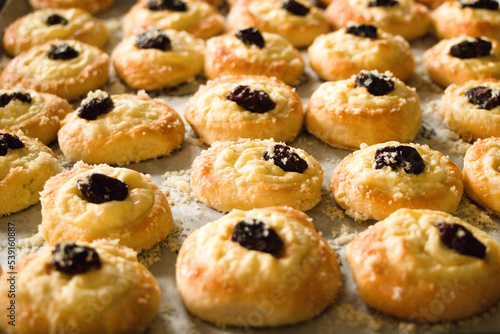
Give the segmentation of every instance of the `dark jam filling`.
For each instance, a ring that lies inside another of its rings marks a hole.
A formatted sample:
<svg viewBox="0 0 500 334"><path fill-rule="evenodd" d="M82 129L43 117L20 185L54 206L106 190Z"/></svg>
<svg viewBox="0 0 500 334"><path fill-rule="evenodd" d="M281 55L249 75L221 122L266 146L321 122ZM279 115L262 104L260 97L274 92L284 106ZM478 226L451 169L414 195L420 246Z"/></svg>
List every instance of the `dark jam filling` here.
<svg viewBox="0 0 500 334"><path fill-rule="evenodd" d="M464 0L460 0L459 3L461 6L461 8L467 8L467 7L476 9L497 10L498 10L499 6L498 2L494 0Z"/></svg>
<svg viewBox="0 0 500 334"><path fill-rule="evenodd" d="M276 105L274 102L266 92L259 90L254 90L248 86L243 85L239 85L230 93L226 94L226 98L236 103L241 107L250 112L255 113L265 113L269 111L274 109Z"/></svg>
<svg viewBox="0 0 500 334"><path fill-rule="evenodd" d="M417 175L421 173L425 170L425 165L424 161L416 149L410 146L402 145L397 146L388 146L377 150L375 154L375 169L381 169L386 166L396 171L402 168L407 174L412 174Z"/></svg>
<svg viewBox="0 0 500 334"><path fill-rule="evenodd" d="M287 0L283 3L282 8L295 15L300 16L306 16L310 11L310 9L295 0Z"/></svg>
<svg viewBox="0 0 500 334"><path fill-rule="evenodd" d="M486 255L486 248L470 231L460 224L454 223L438 222L433 225L440 230L440 240L449 248L455 250L463 255L471 256L484 259Z"/></svg>
<svg viewBox="0 0 500 334"><path fill-rule="evenodd" d="M92 248L84 246L79 246L72 242L63 242L58 244L52 252L52 259L51 264L60 272L70 275L75 275L85 273L91 270L97 270L101 268L101 262L98 253Z"/></svg>
<svg viewBox="0 0 500 334"><path fill-rule="evenodd" d="M355 82L355 87L365 87L369 93L375 96L382 96L387 94L393 90L395 85L393 79L385 75L368 71L361 71L357 76Z"/></svg>
<svg viewBox="0 0 500 334"><path fill-rule="evenodd" d="M136 36L136 47L143 49L156 49L164 51L168 51L171 50L171 40L167 36L162 30L146 30Z"/></svg>
<svg viewBox="0 0 500 334"><path fill-rule="evenodd" d="M24 143L22 142L18 136L9 134L7 133L0 133L0 156L4 156L7 155L9 149L20 149L25 147Z"/></svg>
<svg viewBox="0 0 500 334"><path fill-rule="evenodd" d="M32 101L31 95L28 93L14 92L12 93L5 93L0 95L0 108L2 108L8 105L11 101L16 100L27 103L31 103Z"/></svg>
<svg viewBox="0 0 500 334"><path fill-rule="evenodd" d="M77 180L77 186L85 200L91 203L99 204L111 201L122 201L126 199L128 195L128 185L123 181L98 173L93 173L81 179Z"/></svg>
<svg viewBox="0 0 500 334"><path fill-rule="evenodd" d="M255 45L260 48L262 48L265 46L265 42L263 37L259 30L256 28L251 27L251 28L242 29L236 32L235 36L239 39L246 45L251 46L251 45Z"/></svg>
<svg viewBox="0 0 500 334"><path fill-rule="evenodd" d="M46 23L49 25L56 25L60 24L62 25L66 25L68 22L65 18L57 14L53 14L49 16L48 16L46 20Z"/></svg>
<svg viewBox="0 0 500 334"><path fill-rule="evenodd" d="M263 222L255 219L249 220L251 221L244 220L237 223L234 228L232 233L231 240L240 244L241 246L250 250L258 251L268 253L277 256L281 251L284 245L284 243L274 229Z"/></svg>
<svg viewBox="0 0 500 334"><path fill-rule="evenodd" d="M371 7L393 7L399 4L399 2L395 0L371 0L368 2L368 6Z"/></svg>
<svg viewBox="0 0 500 334"><path fill-rule="evenodd" d="M457 44L453 45L450 49L450 55L454 57L462 59L466 59L482 57L487 56L491 54L492 47L492 43L484 39L480 38L473 38L470 40L466 40Z"/></svg>
<svg viewBox="0 0 500 334"><path fill-rule="evenodd" d="M482 109L490 110L500 105L500 89L493 89L489 87L481 86L477 86L466 91L464 94L469 100L469 102L477 106Z"/></svg>
<svg viewBox="0 0 500 334"><path fill-rule="evenodd" d="M88 120L96 120L99 115L105 114L111 111L114 107L114 103L111 97L107 96L107 97L103 99L99 98L94 98L87 102L81 105L76 114L81 118Z"/></svg>
<svg viewBox="0 0 500 334"><path fill-rule="evenodd" d="M273 146L271 151L266 151L263 158L267 161L271 161L286 172L292 172L303 173L308 167L307 162L294 152L292 148L285 145L277 144Z"/></svg>
<svg viewBox="0 0 500 334"><path fill-rule="evenodd" d="M374 39L378 38L378 32L376 27L372 25L364 24L355 24L348 26L346 29L346 33L354 35L359 37L370 38Z"/></svg>
<svg viewBox="0 0 500 334"><path fill-rule="evenodd" d="M78 57L79 53L79 52L66 43L61 43L63 44L55 45L51 45L49 49L48 56L50 59L55 60L69 60Z"/></svg>
<svg viewBox="0 0 500 334"><path fill-rule="evenodd" d="M153 11L168 10L172 11L185 12L188 10L187 5L183 1L177 0L151 0L146 3L146 7L150 10Z"/></svg>

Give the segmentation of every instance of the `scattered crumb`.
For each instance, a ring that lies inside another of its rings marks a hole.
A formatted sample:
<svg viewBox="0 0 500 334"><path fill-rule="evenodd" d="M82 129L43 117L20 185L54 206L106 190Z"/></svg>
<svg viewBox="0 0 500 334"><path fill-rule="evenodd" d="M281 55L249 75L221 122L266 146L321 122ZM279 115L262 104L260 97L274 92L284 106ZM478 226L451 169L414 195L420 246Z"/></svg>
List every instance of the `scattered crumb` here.
<svg viewBox="0 0 500 334"><path fill-rule="evenodd" d="M340 232L340 235L338 231L334 230L332 232L332 237L333 239L327 242L332 246L342 246L348 243L354 239L358 234L358 232L349 232L348 226L346 224L342 224Z"/></svg>
<svg viewBox="0 0 500 334"><path fill-rule="evenodd" d="M39 225L37 234L34 235L28 238L24 238L17 241L16 249L19 251L18 256L20 258L26 255L37 252L40 249L45 246L46 242L43 233L42 227L43 226Z"/></svg>
<svg viewBox="0 0 500 334"><path fill-rule="evenodd" d="M182 203L189 203L195 198L190 184L190 178L191 170L180 170L178 171L171 171L167 172L162 176L165 181L162 184L172 190L181 197L179 200ZM172 191L170 194L172 195Z"/></svg>
<svg viewBox="0 0 500 334"><path fill-rule="evenodd" d="M455 213L457 215L472 225L483 229L487 229L491 230L496 228L495 224L490 216L487 212L483 210L474 204L468 197L464 195L462 199L458 208Z"/></svg>
<svg viewBox="0 0 500 334"><path fill-rule="evenodd" d="M197 146L203 146L204 144L194 132L191 127L187 127L186 130L186 139L184 140L190 144Z"/></svg>
<svg viewBox="0 0 500 334"><path fill-rule="evenodd" d="M151 248L142 252L138 254L138 261L146 267L148 267L157 262L161 260L160 254L162 249L167 248L172 252L177 252L180 248L184 240L187 236L184 232L181 220L174 220L174 222L172 230L169 234L166 239L158 243Z"/></svg>
<svg viewBox="0 0 500 334"><path fill-rule="evenodd" d="M344 211L339 207L336 205L327 205L327 207L323 208L321 212L327 216L333 221L338 220L344 219L345 217Z"/></svg>
<svg viewBox="0 0 500 334"><path fill-rule="evenodd" d="M344 304L336 307L335 309L337 316L336 323L343 323L347 322L351 325L357 327L368 327L374 331L380 331L384 326L384 321L381 319L368 314L362 310L356 309L353 305L349 304Z"/></svg>

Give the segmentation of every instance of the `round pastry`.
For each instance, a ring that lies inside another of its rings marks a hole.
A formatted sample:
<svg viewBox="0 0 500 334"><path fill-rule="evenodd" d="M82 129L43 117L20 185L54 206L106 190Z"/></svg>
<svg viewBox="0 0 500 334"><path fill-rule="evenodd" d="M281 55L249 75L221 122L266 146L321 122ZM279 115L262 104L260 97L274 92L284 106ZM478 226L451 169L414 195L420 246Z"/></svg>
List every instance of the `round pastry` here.
<svg viewBox="0 0 500 334"><path fill-rule="evenodd" d="M313 43L308 49L308 58L311 66L321 79L333 81L345 79L357 74L362 70L376 70L380 72L390 71L396 77L403 81L407 80L414 74L415 62L408 42L400 36L387 33L371 25L350 23L347 27L341 28L335 32L324 34L316 38Z"/></svg>
<svg viewBox="0 0 500 334"><path fill-rule="evenodd" d="M194 80L195 76L203 72L205 42L184 31L168 30L149 28L133 36L126 38L116 46L112 54L113 63L119 77L127 83L127 85L135 89L155 90L170 86L174 86L190 80Z"/></svg>
<svg viewBox="0 0 500 334"><path fill-rule="evenodd" d="M255 27L264 32L276 33L284 37L296 47L303 47L311 44L316 37L329 31L329 25L324 16L322 10L316 7L308 0L241 0L231 7L227 19L227 30L234 31L250 27Z"/></svg>
<svg viewBox="0 0 500 334"><path fill-rule="evenodd" d="M57 95L68 100L74 100L92 90L102 86L107 82L109 69L109 58L107 54L96 47L74 40L54 40L44 44L35 46L17 56L8 63L0 76L0 87L13 87L20 85L27 89L33 89L38 91Z"/></svg>
<svg viewBox="0 0 500 334"><path fill-rule="evenodd" d="M14 334L78 333L83 334L106 333L127 333L136 334L143 333L157 314L160 302L160 288L155 278L143 265L138 262L136 253L130 249L101 241L90 244L66 242L58 244L55 248L47 248L41 253L35 253L25 257L16 265L15 286L15 326L8 325L12 300L10 292L9 272L1 275L0 292L1 315L5 320L0 321L0 327Z"/></svg>
<svg viewBox="0 0 500 334"><path fill-rule="evenodd" d="M69 103L65 100L55 95L37 92L33 90L25 90L21 88L6 90L0 88L0 129L12 132L20 130L26 135L37 139L47 145L54 141L57 137L57 133L60 127L60 122L72 109Z"/></svg>
<svg viewBox="0 0 500 334"><path fill-rule="evenodd" d="M197 91L188 102L184 113L184 117L202 141L209 145L216 141L233 141L244 138L253 139L273 139L277 141L290 142L300 133L303 123L303 114L302 101L295 90L277 79L263 76L224 76L208 82Z"/></svg>
<svg viewBox="0 0 500 334"><path fill-rule="evenodd" d="M109 36L108 30L103 22L93 17L87 12L81 9L75 8L70 9L48 9L36 11L26 15L18 19L7 28L3 37L3 46L7 54L14 56L24 51L28 50L35 45L42 44L54 39L75 39L88 44L102 48L108 40Z"/></svg>
<svg viewBox="0 0 500 334"><path fill-rule="evenodd" d="M441 211L400 209L360 234L347 246L346 255L359 294L367 304L376 309L394 316L412 321L429 323L467 318L485 311L500 300L500 288L496 281L500 273L500 245L486 233L456 217Z"/></svg>
<svg viewBox="0 0 500 334"><path fill-rule="evenodd" d="M257 28L246 28L233 33L228 33L221 36L213 37L207 41L205 57L205 73L210 80L225 75L264 75L270 77L275 77L287 84L296 84L301 76L304 69L304 62L300 53L289 41L279 35L265 32L261 33Z"/></svg>
<svg viewBox="0 0 500 334"><path fill-rule="evenodd" d="M53 177L48 180L41 194L42 214L42 226L45 238L50 245L69 240L90 242L101 239L117 239L119 244L132 248L137 251L148 249L166 237L171 231L173 224L173 220L167 197L151 180L150 176L125 168L114 168L104 164L91 166L79 161L72 170L64 172Z"/></svg>
<svg viewBox="0 0 500 334"><path fill-rule="evenodd" d="M33 138L25 136L20 131L15 133L10 133L4 132L0 133L0 217L23 210L39 202L40 196L40 192L43 188L45 183L48 179L61 171L60 165L51 150L46 146L37 140Z"/></svg>
<svg viewBox="0 0 500 334"><path fill-rule="evenodd" d="M463 34L473 37L487 37L493 39L500 40L500 14L498 1L494 0L458 0L454 1L447 1L430 13L435 32L438 38L443 39L457 37Z"/></svg>
<svg viewBox="0 0 500 334"><path fill-rule="evenodd" d="M309 101L305 116L305 121L308 131L331 146L352 149L357 149L364 143L371 145L392 140L406 142L413 140L421 127L422 115L420 106L419 97L414 88L410 88L389 73L381 74L375 71L362 71L357 75L345 80L323 83L312 95Z"/></svg>
<svg viewBox="0 0 500 334"><path fill-rule="evenodd" d="M191 176L191 184L194 194L199 200L207 205L220 211L227 212L233 209L247 210L251 209L277 205L285 205L302 211L306 211L314 207L321 200L321 186L323 178L323 171L318 161L301 149L290 147L272 140L242 140L235 142L216 142L208 149L202 152L193 162Z"/></svg>
<svg viewBox="0 0 500 334"><path fill-rule="evenodd" d="M346 214L358 220L365 220L369 219L382 220L400 208L427 209L451 212L458 207L463 193L463 186L462 173L456 164L445 155L426 146L412 143L403 145L397 142L388 142L362 148L343 159L334 171L330 184L330 188L338 205L347 210Z"/></svg>
<svg viewBox="0 0 500 334"><path fill-rule="evenodd" d="M455 38L442 40L424 52L423 57L423 64L430 78L440 85L445 87L454 83L461 84L471 80L478 80L490 78L500 79L500 47L497 41L484 38L474 38L463 35Z"/></svg>
<svg viewBox="0 0 500 334"><path fill-rule="evenodd" d="M311 219L302 212L286 207L269 207L247 211L235 210L216 221L205 225L191 233L184 242L179 252L176 265L176 281L179 292L188 310L201 319L221 325L230 325L260 327L290 324L311 319L323 311L335 298L341 285L340 269L335 253L321 236L315 230Z"/></svg>
<svg viewBox="0 0 500 334"><path fill-rule="evenodd" d="M113 0L87 0L83 1L79 0L29 0L30 4L34 9L57 8L62 9L79 8L87 11L93 14L103 11L109 8L113 4Z"/></svg>
<svg viewBox="0 0 500 334"><path fill-rule="evenodd" d="M492 211L498 216L500 216L500 148L500 137L491 137L486 139L480 140L473 144L467 151L464 158L464 165L463 169L465 190L467 195L481 206Z"/></svg>
<svg viewBox="0 0 500 334"><path fill-rule="evenodd" d="M182 144L185 130L184 123L176 111L164 102L146 97L126 94L110 96L104 92L99 90L91 93L82 102L78 110L66 116L58 133L58 138L60 149L69 160L75 162L81 160L90 164L97 164L101 163L121 165L168 155Z"/></svg>
<svg viewBox="0 0 500 334"><path fill-rule="evenodd" d="M484 80L472 80L460 85L454 84L449 86L445 91L441 99L441 106L438 113L443 117L445 123L453 130L459 133L464 140L470 142L480 138L485 138L495 136L500 136L500 81L493 79L488 79Z"/></svg>
<svg viewBox="0 0 500 334"><path fill-rule="evenodd" d="M129 35L134 35L146 28L151 27L165 29L183 30L188 32L198 38L207 39L220 33L224 28L224 20L222 15L217 12L216 8L204 1L200 0L153 0L147 1L139 2L130 9L123 18L123 25L125 33Z"/></svg>
<svg viewBox="0 0 500 334"><path fill-rule="evenodd" d="M407 40L412 40L424 36L428 31L431 21L428 8L421 3L416 3L412 0L333 0L328 6L325 13L327 19L335 30L346 26L350 21L374 25L383 30L394 35L400 35Z"/></svg>

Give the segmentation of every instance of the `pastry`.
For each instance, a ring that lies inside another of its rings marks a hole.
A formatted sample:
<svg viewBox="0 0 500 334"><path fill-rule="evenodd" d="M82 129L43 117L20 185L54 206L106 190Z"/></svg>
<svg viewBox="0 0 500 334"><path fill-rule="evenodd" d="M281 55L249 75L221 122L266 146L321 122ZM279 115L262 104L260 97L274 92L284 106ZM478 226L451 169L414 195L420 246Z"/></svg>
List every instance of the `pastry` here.
<svg viewBox="0 0 500 334"><path fill-rule="evenodd" d="M324 16L323 11L315 6L307 0L242 0L231 6L227 19L227 29L230 31L235 31L249 27L254 27L263 32L275 33L284 37L296 47L303 47L311 44L315 37L316 37L329 31L329 25Z"/></svg>
<svg viewBox="0 0 500 334"><path fill-rule="evenodd" d="M113 4L113 0L84 0L86 1L78 0L29 0L31 6L35 9L55 8L64 9L75 8L80 8L85 10L93 14L103 11L109 8Z"/></svg>
<svg viewBox="0 0 500 334"><path fill-rule="evenodd" d="M412 0L333 0L328 6L325 13L327 19L335 30L345 27L351 21L358 23L364 23L374 25L387 32L396 35L400 35L407 40L413 40L423 36L427 33L431 22L429 11L423 4L417 3Z"/></svg>
<svg viewBox="0 0 500 334"><path fill-rule="evenodd" d="M480 138L485 138L493 136L500 136L500 81L492 79L466 81L464 84L451 84L445 91L441 99L441 105L438 113L443 117L445 123L453 130L459 133L464 140L470 142Z"/></svg>
<svg viewBox="0 0 500 334"><path fill-rule="evenodd" d="M39 192L43 189L45 183L50 177L55 175L61 171L60 165L51 150L46 146L37 140L26 136L19 131L15 133L10 133L1 131L0 136L0 217L23 210L39 202L40 196Z"/></svg>
<svg viewBox="0 0 500 334"><path fill-rule="evenodd" d="M101 48L105 45L109 37L109 33L104 23L83 10L78 8L73 8L69 9L48 9L36 11L26 15L18 19L7 28L3 37L3 46L7 54L14 56L24 51L28 50L35 45L42 44L54 39L75 39L88 44Z"/></svg>
<svg viewBox="0 0 500 334"><path fill-rule="evenodd" d="M436 36L441 39L447 39L460 36L461 34L473 37L487 37L493 39L500 40L500 14L498 1L494 0L457 0L445 2L433 11L431 15L433 25Z"/></svg>
<svg viewBox="0 0 500 334"><path fill-rule="evenodd" d="M305 116L305 121L308 131L331 146L343 148L357 149L364 143L371 145L392 140L406 142L413 140L421 127L422 116L419 97L414 89L407 86L389 73L382 74L375 71L361 71L357 76L355 75L348 79L324 83L314 92L309 101Z"/></svg>
<svg viewBox="0 0 500 334"><path fill-rule="evenodd" d="M69 160L75 162L81 160L90 164L97 164L101 163L121 165L168 155L183 143L185 128L181 118L175 111L164 102L147 97L126 94L109 96L106 92L100 91L91 92L76 111L66 116L58 133L60 149Z"/></svg>
<svg viewBox="0 0 500 334"><path fill-rule="evenodd" d="M389 142L361 148L343 159L340 164L336 167L330 182L330 188L338 205L347 210L346 214L358 220L365 220L369 219L382 220L400 208L423 209L437 210L451 212L458 207L463 193L463 183L461 171L453 161L438 151L433 150L427 146L416 144L401 144L397 142Z"/></svg>
<svg viewBox="0 0 500 334"><path fill-rule="evenodd" d="M9 299L10 273L5 273L1 276L0 295L1 315L3 319L0 324L3 329L15 334L77 333L83 334L106 333L125 333L136 334L143 333L156 315L159 307L161 291L157 281L149 271L137 261L137 254L130 249L106 242L100 241L91 244L66 242L47 248L41 253L35 253L25 257L18 263L15 269L16 290L14 299ZM10 304L15 300L16 315L15 326L8 325Z"/></svg>
<svg viewBox="0 0 500 334"><path fill-rule="evenodd" d="M304 62L300 53L289 41L279 35L270 33L262 32L255 28L251 27L212 38L207 41L205 57L205 73L210 80L225 75L263 75L276 78L292 85L297 83L304 69Z"/></svg>
<svg viewBox="0 0 500 334"><path fill-rule="evenodd" d="M302 211L306 211L314 207L321 199L321 186L323 178L323 171L318 161L301 149L293 148L271 140L241 140L237 142L216 142L208 149L202 152L193 162L191 174L191 184L194 194L199 200L207 205L220 211L227 212L233 209L247 210L256 208L279 205L285 205Z"/></svg>
<svg viewBox="0 0 500 334"><path fill-rule="evenodd" d="M210 144L216 141L234 141L242 138L257 139L273 139L277 141L290 142L298 135L302 128L303 120L302 101L295 90L277 79L263 76L224 76L208 82L197 91L188 102L183 116L203 142Z"/></svg>
<svg viewBox="0 0 500 334"><path fill-rule="evenodd" d="M173 224L173 220L167 197L151 180L150 176L125 168L114 168L107 165L87 165L79 161L71 170L66 171L51 178L47 182L41 194L42 214L42 227L45 238L50 245L55 245L59 242L72 240L90 242L101 239L117 239L120 245L126 246L138 251L148 249L166 237L171 231Z"/></svg>
<svg viewBox="0 0 500 334"><path fill-rule="evenodd" d="M215 7L202 0L153 0L149 1L140 1L129 10L123 19L123 27L126 34L130 35L134 35L146 28L151 27L165 29L183 30L190 33L198 38L206 39L218 34L223 31L224 25L223 16L217 12Z"/></svg>
<svg viewBox="0 0 500 334"><path fill-rule="evenodd" d="M360 234L347 246L346 255L359 294L367 304L376 309L396 317L416 322L432 323L467 318L485 311L500 300L500 287L495 283L500 272L500 245L486 233L456 217L441 211L400 209Z"/></svg>
<svg viewBox="0 0 500 334"><path fill-rule="evenodd" d="M118 75L129 86L135 89L155 90L180 84L187 81L194 80L195 76L203 72L204 62L204 41L195 37L185 31L167 30L151 28L139 32L137 35L128 37L118 44L112 54L112 61Z"/></svg>
<svg viewBox="0 0 500 334"><path fill-rule="evenodd" d="M500 163L500 137L491 137L475 142L467 151L464 158L464 165L463 169L465 190L467 195L477 203L483 207L491 211L498 216L500 216L500 173L499 169Z"/></svg>
<svg viewBox="0 0 500 334"><path fill-rule="evenodd" d="M7 64L0 76L0 87L6 88L20 85L26 88L57 95L68 100L74 100L92 90L102 86L107 82L109 69L109 59L108 55L96 47L74 40L55 40L33 47L29 50L18 55Z"/></svg>
<svg viewBox="0 0 500 334"><path fill-rule="evenodd" d="M321 79L333 81L347 79L363 70L376 70L382 72L389 71L396 77L403 81L407 80L414 74L415 62L408 42L400 36L387 33L371 25L351 23L334 32L317 37L308 49L308 58L311 66Z"/></svg>
<svg viewBox="0 0 500 334"><path fill-rule="evenodd" d="M57 137L57 133L60 127L60 122L72 109L69 103L65 100L55 95L37 92L33 90L25 90L19 87L14 89L0 89L0 129L11 132L20 130L26 135L37 139L47 145L53 142Z"/></svg>
<svg viewBox="0 0 500 334"><path fill-rule="evenodd" d="M222 326L230 325L260 327L290 324L311 319L323 311L335 298L341 285L339 265L335 253L321 236L315 230L311 219L303 213L287 207L269 207L247 211L235 210L216 221L205 225L191 233L184 242L179 252L176 265L176 281L179 292L188 310L202 319Z"/></svg>
<svg viewBox="0 0 500 334"><path fill-rule="evenodd" d="M423 57L423 64L430 78L440 85L445 87L454 83L461 84L471 80L480 80L490 78L500 79L500 47L497 41L488 39L483 37L479 38L475 38L462 35L463 36L442 40L424 52Z"/></svg>

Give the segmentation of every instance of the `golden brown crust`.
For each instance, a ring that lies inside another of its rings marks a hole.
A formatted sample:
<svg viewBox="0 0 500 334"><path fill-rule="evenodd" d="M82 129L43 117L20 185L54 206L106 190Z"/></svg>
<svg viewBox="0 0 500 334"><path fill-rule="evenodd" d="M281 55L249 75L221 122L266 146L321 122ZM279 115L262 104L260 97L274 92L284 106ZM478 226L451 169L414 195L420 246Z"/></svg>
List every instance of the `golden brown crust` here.
<svg viewBox="0 0 500 334"><path fill-rule="evenodd" d="M271 140L242 140L237 142L215 142L209 149L204 151L193 161L191 176L191 183L194 194L198 199L207 205L220 211L227 212L233 209L246 210L276 205L285 205L302 211L306 211L314 207L321 199L321 187L323 176L323 171L318 161L302 150L294 149L309 165L304 173L286 172L269 161L265 161L263 156L270 145L277 144ZM236 165L235 159L240 159Z"/></svg>
<svg viewBox="0 0 500 334"><path fill-rule="evenodd" d="M432 22L436 36L441 39L447 39L463 35L467 35L473 37L485 37L500 40L500 17L498 9L494 10L467 8L461 8L459 1L446 1L431 13Z"/></svg>
<svg viewBox="0 0 500 334"><path fill-rule="evenodd" d="M500 175L499 171L500 161L498 157L498 153L500 146L500 137L490 137L476 142L468 149L464 158L464 166L463 170L465 190L467 195L481 206L492 211L498 216L500 216L500 190L499 186L500 182Z"/></svg>
<svg viewBox="0 0 500 334"><path fill-rule="evenodd" d="M383 7L368 7L368 0L333 0L328 6L325 12L325 16L335 30L339 29L346 26L348 22L352 21L358 23L372 24L389 33L396 35L400 35L407 40L413 40L427 34L431 22L429 12L425 6L412 0L399 0L399 5L392 7L388 9Z"/></svg>
<svg viewBox="0 0 500 334"><path fill-rule="evenodd" d="M89 121L79 117L75 113L71 113L63 120L61 128L58 134L60 147L66 158L75 162L81 160L90 164L97 164L102 163L118 165L122 165L168 155L183 143L185 127L182 120L175 110L162 101L145 97L126 94L113 96L116 101L122 101L119 110L102 115L95 121ZM138 116L144 122L136 122L132 125L119 124L122 119L127 119L129 116L134 122ZM135 110L134 108L151 108L154 113L149 113L145 110ZM126 114L133 113L133 117ZM131 106L127 105L129 99Z"/></svg>
<svg viewBox="0 0 500 334"><path fill-rule="evenodd" d="M6 88L13 87L20 85L27 89L31 89L42 92L54 94L71 101L76 99L85 94L91 90L96 89L104 85L107 81L109 73L109 59L108 55L96 47L76 41L68 40L64 41L58 40L54 40L44 44L35 46L29 50L20 54L10 61L4 69L0 77L0 87ZM59 66L65 66L66 63L58 63L54 61L50 69L44 67L45 73L50 72L57 74L49 78L45 77L42 70L38 73L34 73L28 69L31 68L40 67L42 59L45 59L47 53L51 45L63 42L76 47L81 51L94 54L90 62L85 62L83 67L74 76L68 77L63 76L64 69L59 69ZM29 66L24 65L29 62ZM57 73L61 73L60 77Z"/></svg>
<svg viewBox="0 0 500 334"><path fill-rule="evenodd" d="M33 8L36 9L54 8L67 9L75 7L83 9L93 14L103 11L107 9L112 5L114 0L87 0L83 1L79 0L28 0Z"/></svg>
<svg viewBox="0 0 500 334"><path fill-rule="evenodd" d="M107 202L102 205L98 204L93 205L87 202L88 210L96 210L96 219L83 224L73 224L76 220L82 217L70 209L68 214L63 214L60 204L67 205L61 198L67 195L60 192L71 186L70 182L74 182L90 173L98 173L111 176L116 172L111 167L104 165L93 166L79 163L71 170L64 172L53 177L47 182L41 194L42 214L42 225L45 238L50 245L55 245L60 242L74 240L72 241L91 242L101 239L119 240L119 244L140 251L150 248L168 235L173 227L173 220L168 200L164 193L152 182L148 176L141 174L142 180L139 186L135 187L134 183L129 185L129 193L135 189L149 188L147 197L153 197L151 206L135 220L125 221L121 224L117 223L113 226L102 226L100 219L105 220L106 216L113 214L113 202ZM142 199L141 197L137 202L133 201L132 205L139 206ZM124 174L118 174L126 180ZM130 215L124 219L131 219Z"/></svg>
<svg viewBox="0 0 500 334"><path fill-rule="evenodd" d="M309 217L301 212L285 207L269 207L245 212L236 210L215 222L208 224L192 233L184 242L179 252L176 265L176 283L186 306L190 312L203 319L221 325L235 325L260 327L290 324L310 319L322 312L335 298L341 285L339 267L336 255L323 238L315 231ZM232 241L230 237L235 224L245 218L249 219L257 218L275 230L284 243L283 252L278 258L266 253L249 250ZM220 249L226 255L222 258L214 257Z"/></svg>
<svg viewBox="0 0 500 334"><path fill-rule="evenodd" d="M261 56L257 59L244 58L237 55L231 47L227 47L227 41L237 40L233 33L229 33L224 35L211 38L207 43L205 58L205 70L206 76L210 79L214 79L221 76L230 75L264 75L270 77L275 77L287 84L292 85L297 83L304 69L304 62L300 53L297 49L288 48L289 59L283 59L278 53L274 53L274 58L266 57L265 55ZM267 33L262 34L277 41L277 35ZM256 55L259 52L255 51Z"/></svg>
<svg viewBox="0 0 500 334"><path fill-rule="evenodd" d="M187 103L184 113L184 117L202 141L210 145L216 141L235 141L242 138L255 139L272 139L285 142L292 141L301 131L304 117L301 98L293 88L276 79L263 76L224 76L208 82L202 86L198 90ZM240 85L256 85L257 88L262 89L273 98L275 97L276 108L263 114L252 113L226 99L224 95Z"/></svg>
<svg viewBox="0 0 500 334"><path fill-rule="evenodd" d="M60 39L74 39L101 48L105 45L109 37L109 33L104 23L81 10L77 9L59 10L47 9L26 15L18 19L7 28L3 37L3 46L6 53L11 56L15 56L22 52L27 51L32 47L46 42L55 38L55 36ZM70 22L62 29L57 30L57 26L49 27L43 20L51 14L58 14L65 18ZM74 24L69 17L78 18L78 25ZM69 31L67 26L72 24L77 27L73 30Z"/></svg>
<svg viewBox="0 0 500 334"><path fill-rule="evenodd" d="M425 68L430 78L440 85L446 87L452 84L461 84L471 80L480 80L492 78L500 79L500 47L497 41L491 39L492 45L492 50L490 55L476 58L462 59L449 55L450 47L464 41L469 37L463 35L455 38L442 40L424 52L422 60Z"/></svg>
<svg viewBox="0 0 500 334"><path fill-rule="evenodd" d="M125 15L123 19L123 24L124 32L128 35L134 35L144 29L151 27L165 29L183 30L198 38L207 39L218 34L224 30L224 18L214 7L206 2L199 0L185 0L188 10L187 12L178 12L166 10L158 11L150 11L146 6L146 1L139 2L132 7Z"/></svg>
<svg viewBox="0 0 500 334"><path fill-rule="evenodd" d="M413 321L432 323L466 318L480 313L488 309L500 299L500 290L493 280L500 274L500 248L497 242L484 232L450 215L439 211L401 209L382 221L375 224L357 236L347 247L346 256L360 295L367 304L381 311L397 317ZM462 255L444 245L440 240L439 231L433 224L441 222L457 223L465 227L488 248L484 259Z"/></svg>
<svg viewBox="0 0 500 334"><path fill-rule="evenodd" d="M383 96L374 96L367 92L365 87L353 87L356 77L354 76L349 79L341 81L324 83L314 92L309 101L305 116L305 123L308 131L331 146L352 149L359 149L360 145L364 143L370 145L394 140L402 142L408 142L414 139L420 129L422 118L418 94L402 82L396 79L395 90Z"/></svg>
<svg viewBox="0 0 500 334"><path fill-rule="evenodd" d="M32 254L23 258L16 266L16 285L20 288L16 293L16 309L21 311L16 312L16 326L7 325L7 321L1 321L0 326L14 334L77 333L85 334L100 333L124 333L139 334L144 332L156 315L160 302L161 290L155 278L137 259L136 253L127 248L101 241L91 244L79 243L79 245L95 248L101 260L101 269L73 276L58 272L51 263L52 257L50 246L41 254ZM10 288L7 272L1 276L0 292L1 316L8 320L10 300L7 295Z"/></svg>
<svg viewBox="0 0 500 334"><path fill-rule="evenodd" d="M458 166L450 159L439 152L417 144L406 144L418 150L424 161L426 168L423 172L417 175L405 173L402 169L391 171L389 167L374 169L374 156L377 149L388 146L400 145L396 141L364 147L344 158L336 168L330 182L330 188L338 205L347 210L346 213L356 219L361 220L373 219L380 220L384 219L395 211L402 208L440 210L447 212L451 212L457 208L463 193L463 176Z"/></svg>

